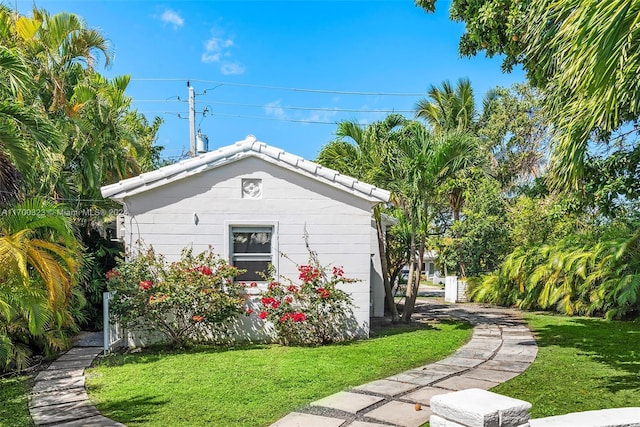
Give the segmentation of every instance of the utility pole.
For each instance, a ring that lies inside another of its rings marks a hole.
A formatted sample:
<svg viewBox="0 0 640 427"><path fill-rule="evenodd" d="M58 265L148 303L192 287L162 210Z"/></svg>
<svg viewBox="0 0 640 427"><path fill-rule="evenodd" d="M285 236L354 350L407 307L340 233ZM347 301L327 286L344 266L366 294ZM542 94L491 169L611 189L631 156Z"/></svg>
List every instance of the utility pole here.
<svg viewBox="0 0 640 427"><path fill-rule="evenodd" d="M196 142L195 119L195 97L194 88L187 82L189 93L189 118L190 140L190 149L189 153L191 157L196 157Z"/></svg>

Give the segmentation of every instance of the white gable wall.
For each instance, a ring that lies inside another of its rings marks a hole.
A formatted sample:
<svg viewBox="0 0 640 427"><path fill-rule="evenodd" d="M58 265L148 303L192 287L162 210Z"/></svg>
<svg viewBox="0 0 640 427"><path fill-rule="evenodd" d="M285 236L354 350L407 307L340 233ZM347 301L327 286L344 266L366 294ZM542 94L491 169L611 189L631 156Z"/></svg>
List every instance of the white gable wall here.
<svg viewBox="0 0 640 427"><path fill-rule="evenodd" d="M310 248L318 253L321 264L343 266L346 277L357 278L359 282L342 286L353 295L356 319L367 332L370 313L370 282L372 254L378 253L372 236L371 215L372 202L255 157L248 157L124 199L127 216L125 220L125 243L130 247L139 239L171 260L177 259L183 247L192 245L196 252L206 250L211 244L215 252L229 259L229 226L234 225L272 225L274 229L274 249L301 265L307 262L308 254L303 237L306 227ZM262 179L262 195L260 199L244 199L241 184L243 178ZM274 262L280 276L297 281L298 273L295 263L276 255Z"/></svg>

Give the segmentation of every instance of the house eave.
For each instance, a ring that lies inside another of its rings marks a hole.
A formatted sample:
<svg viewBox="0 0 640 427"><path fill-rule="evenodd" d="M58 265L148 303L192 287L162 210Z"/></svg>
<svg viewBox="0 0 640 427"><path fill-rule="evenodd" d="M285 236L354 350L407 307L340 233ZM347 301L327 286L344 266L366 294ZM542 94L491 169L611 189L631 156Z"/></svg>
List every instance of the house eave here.
<svg viewBox="0 0 640 427"><path fill-rule="evenodd" d="M390 192L362 182L331 169L258 141L251 135L244 140L208 153L134 177L100 188L103 196L124 204L124 199L209 170L249 157L255 157L311 178L369 201L373 204L390 201Z"/></svg>

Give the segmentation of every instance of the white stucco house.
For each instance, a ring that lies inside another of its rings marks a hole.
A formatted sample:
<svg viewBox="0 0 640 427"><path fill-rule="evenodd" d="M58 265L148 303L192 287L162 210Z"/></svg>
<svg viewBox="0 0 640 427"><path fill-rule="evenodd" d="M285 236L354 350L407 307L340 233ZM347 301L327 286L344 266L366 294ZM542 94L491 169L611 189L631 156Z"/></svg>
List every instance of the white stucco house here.
<svg viewBox="0 0 640 427"><path fill-rule="evenodd" d="M261 280L254 272L272 264L278 276L297 281L298 273L295 263L304 264L309 259L303 236L307 231L310 248L316 252L322 264L344 266L345 276L359 280L342 288L352 295L360 335L368 334L371 317L382 316L384 311L384 289L372 209L376 204L387 202L390 196L388 192L256 140L253 135L240 142L101 188L102 194L122 204L124 213L118 220L119 235L129 250L140 241L166 256L169 261L178 259L184 246L192 246L196 253L213 246L215 252L247 272L240 280L248 281Z"/></svg>

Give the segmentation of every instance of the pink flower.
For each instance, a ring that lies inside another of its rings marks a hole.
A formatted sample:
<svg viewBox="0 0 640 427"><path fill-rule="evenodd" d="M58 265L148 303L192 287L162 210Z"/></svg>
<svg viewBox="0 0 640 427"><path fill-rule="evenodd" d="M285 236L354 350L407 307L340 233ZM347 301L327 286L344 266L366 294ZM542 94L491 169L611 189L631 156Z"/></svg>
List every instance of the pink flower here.
<svg viewBox="0 0 640 427"><path fill-rule="evenodd" d="M292 317L290 313L285 313L280 317L279 322L282 323L283 323L290 319Z"/></svg>
<svg viewBox="0 0 640 427"><path fill-rule="evenodd" d="M267 318L267 312L265 311L261 311L258 315L259 318L263 320Z"/></svg>
<svg viewBox="0 0 640 427"><path fill-rule="evenodd" d="M111 269L105 273L107 280L114 278L119 276L119 272L115 270Z"/></svg>
<svg viewBox="0 0 640 427"><path fill-rule="evenodd" d="M212 276L213 274L212 270L207 266L203 265L198 267L195 270L199 271L202 274L208 276Z"/></svg>
<svg viewBox="0 0 640 427"><path fill-rule="evenodd" d="M140 281L139 283L139 287L143 290L145 291L150 289L153 285L153 284L151 281L147 280L145 281Z"/></svg>
<svg viewBox="0 0 640 427"><path fill-rule="evenodd" d="M268 289L271 290L279 286L280 284L277 282L274 281L272 282L268 285Z"/></svg>
<svg viewBox="0 0 640 427"><path fill-rule="evenodd" d="M299 279L306 283L311 282L320 276L320 273L318 269L313 267L309 265L298 266L299 273L300 271Z"/></svg>
<svg viewBox="0 0 640 427"><path fill-rule="evenodd" d="M343 277L344 273L342 266L338 267L334 266L333 269L333 275L339 277Z"/></svg>
<svg viewBox="0 0 640 427"><path fill-rule="evenodd" d="M292 319L295 322L301 322L306 320L306 316L305 314L301 312L298 312L293 314Z"/></svg>
<svg viewBox="0 0 640 427"><path fill-rule="evenodd" d="M319 294L320 294L321 298L326 298L330 297L331 293L329 291L322 287L319 287L316 292Z"/></svg>

